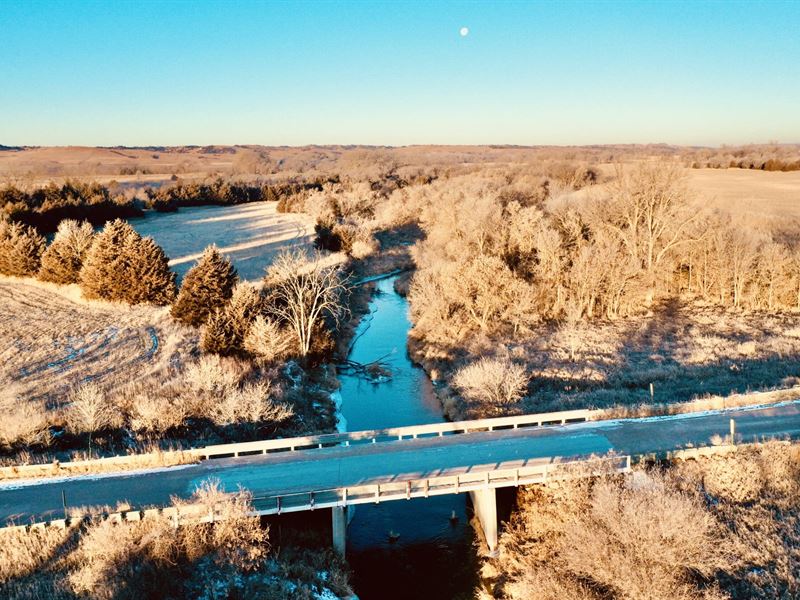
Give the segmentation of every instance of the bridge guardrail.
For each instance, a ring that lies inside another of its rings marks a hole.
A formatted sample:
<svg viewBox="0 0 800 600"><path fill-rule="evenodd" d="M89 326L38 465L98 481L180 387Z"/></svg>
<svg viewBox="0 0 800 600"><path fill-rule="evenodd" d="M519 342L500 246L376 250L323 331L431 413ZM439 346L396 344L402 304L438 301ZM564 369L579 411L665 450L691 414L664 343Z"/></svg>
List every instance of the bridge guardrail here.
<svg viewBox="0 0 800 600"><path fill-rule="evenodd" d="M209 446L193 449L187 451L203 459L285 451L291 451L363 443L372 443L396 440L400 441L410 439L469 433L480 431L490 431L549 425L559 425L590 420L601 412L588 410L565 411L463 421L447 422L380 429L317 435Z"/></svg>
<svg viewBox="0 0 800 600"><path fill-rule="evenodd" d="M63 476L71 470L85 469L76 475L92 473L93 465L104 470L117 465L123 468L137 462L142 462L141 468L152 466L168 466L187 462L181 458L206 460L225 457L293 451L347 445L393 441L461 434L480 431L489 431L588 421L601 411L581 410L564 411L465 421L447 422L372 430L315 435L227 444L213 445L196 448L158 453L123 455L96 459L0 467L0 480L13 478L45 476Z"/></svg>
<svg viewBox="0 0 800 600"><path fill-rule="evenodd" d="M456 494L480 489L519 486L568 479L575 476L573 468L594 464L598 467L591 472L597 474L610 471L621 473L629 472L631 468L631 456L624 456L593 458L584 460L550 463L513 468L461 473L454 475L449 475L346 487L315 490L306 492L267 496L253 496L252 505L256 514L269 515L336 507L425 497L448 494Z"/></svg>
<svg viewBox="0 0 800 600"><path fill-rule="evenodd" d="M268 496L252 496L252 515L271 515L360 504L375 503L450 494L457 494L482 489L534 484L567 479L586 475L586 471L572 470L594 464L598 467L591 470L590 475L612 472L625 473L631 470L631 456L597 457L581 460L546 463L522 467L470 472L426 478L316 490L307 492ZM113 522L138 521L159 516L170 518L176 526L184 522L212 522L221 518L214 505L200 503L154 508L135 509L95 515ZM81 516L55 519L23 525L0 525L0 531L31 531L54 527L65 528L76 522L91 519L91 514Z"/></svg>

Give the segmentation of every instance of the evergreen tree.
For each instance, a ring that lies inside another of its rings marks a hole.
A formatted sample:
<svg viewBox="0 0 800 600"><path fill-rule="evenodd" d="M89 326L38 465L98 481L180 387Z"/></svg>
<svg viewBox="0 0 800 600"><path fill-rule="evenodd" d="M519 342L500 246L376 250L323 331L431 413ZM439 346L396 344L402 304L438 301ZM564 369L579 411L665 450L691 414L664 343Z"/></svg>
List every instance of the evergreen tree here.
<svg viewBox="0 0 800 600"><path fill-rule="evenodd" d="M55 237L42 256L38 278L43 281L47 281L60 284L78 283L81 266L93 240L94 233L91 225L87 222L78 223L74 220L61 220Z"/></svg>
<svg viewBox="0 0 800 600"><path fill-rule="evenodd" d="M9 222L4 220L0 224L0 273L12 276L22 277L36 274L40 267L41 257L46 245L46 241L35 228L18 223Z"/></svg>
<svg viewBox="0 0 800 600"><path fill-rule="evenodd" d="M94 242L87 253L80 272L80 283L82 291L87 298L97 298L109 300L123 300L126 283L129 279L128 257L125 248L127 238L137 235L131 226L123 220L118 219L108 222L103 230L95 236Z"/></svg>
<svg viewBox="0 0 800 600"><path fill-rule="evenodd" d="M147 302L163 305L168 303L175 297L175 274L171 272L168 266L168 259L161 248L150 238L142 238L127 222L116 220L107 224L103 231L97 235L85 258L80 274L80 284L85 295L89 298L97 298L122 301L132 304Z"/></svg>
<svg viewBox="0 0 800 600"><path fill-rule="evenodd" d="M245 338L254 320L263 311L264 303L260 290L254 285L250 283L240 283L235 286L231 297L224 309L227 313L232 323L234 335L233 344L237 350L244 350L244 344Z"/></svg>
<svg viewBox="0 0 800 600"><path fill-rule="evenodd" d="M147 302L159 305L169 304L176 296L176 274L169 269L168 258L161 247L156 244L153 239L148 237L144 238L130 236L126 242L125 252L128 256L129 271L128 273L129 283L124 299L131 304Z"/></svg>
<svg viewBox="0 0 800 600"><path fill-rule="evenodd" d="M237 349L236 338L236 328L230 313L226 308L217 308L209 316L201 338L201 347L203 351L214 354L227 355L234 353Z"/></svg>
<svg viewBox="0 0 800 600"><path fill-rule="evenodd" d="M235 285L238 280L238 276L230 261L221 255L216 247L212 245L206 248L197 264L188 271L183 280L177 299L173 305L171 313L177 320L190 325L199 326L206 322L215 309L222 309L231 297Z"/></svg>

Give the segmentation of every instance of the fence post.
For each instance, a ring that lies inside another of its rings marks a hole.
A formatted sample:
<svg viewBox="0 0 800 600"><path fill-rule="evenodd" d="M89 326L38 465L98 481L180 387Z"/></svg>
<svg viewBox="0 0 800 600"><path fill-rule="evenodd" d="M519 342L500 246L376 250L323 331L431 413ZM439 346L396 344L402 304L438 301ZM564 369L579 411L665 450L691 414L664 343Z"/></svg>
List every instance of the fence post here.
<svg viewBox="0 0 800 600"><path fill-rule="evenodd" d="M731 445L735 445L735 421L732 417L730 420L730 431Z"/></svg>

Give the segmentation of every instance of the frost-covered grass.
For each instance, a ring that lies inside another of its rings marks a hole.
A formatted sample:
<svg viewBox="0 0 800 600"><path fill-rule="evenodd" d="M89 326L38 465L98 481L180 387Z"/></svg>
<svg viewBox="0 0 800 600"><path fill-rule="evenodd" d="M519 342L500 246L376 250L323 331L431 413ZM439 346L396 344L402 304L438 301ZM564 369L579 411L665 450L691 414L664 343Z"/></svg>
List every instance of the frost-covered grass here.
<svg viewBox="0 0 800 600"><path fill-rule="evenodd" d="M151 212L144 218L130 220L132 224L141 235L152 237L164 250L170 260L170 266L181 277L193 266L205 247L213 243L232 261L242 279L255 281L262 278L266 268L280 250L290 247L312 248L314 236L314 223L311 217L296 213L277 213L275 202L256 202L229 207L188 207L172 213L159 213Z"/></svg>
<svg viewBox="0 0 800 600"><path fill-rule="evenodd" d="M793 313L772 314L739 312L687 300L657 307L650 315L585 324L575 333L545 324L533 332L502 339L474 337L468 346L444 360L436 356L436 349L415 343L416 356L449 384L460 366L474 362L479 357L499 357L524 366L530 378L526 394L519 404L511 407L514 411L527 413L578 408L615 408L615 414L640 415L673 412L665 406L693 400L728 396L753 391L792 387L798 383L800 350L800 316ZM469 417L470 413L464 402L453 397L445 402L455 418ZM712 401L708 407L723 408L719 402ZM660 406L659 411L648 410L655 405Z"/></svg>
<svg viewBox="0 0 800 600"><path fill-rule="evenodd" d="M163 371L195 350L197 343L197 332L174 322L169 315L168 309L142 305L134 306L83 300L76 285L58 286L27 279L21 280L0 278L0 372L4 396L42 401L50 405L62 405L71 389L89 381L107 385L137 381Z"/></svg>

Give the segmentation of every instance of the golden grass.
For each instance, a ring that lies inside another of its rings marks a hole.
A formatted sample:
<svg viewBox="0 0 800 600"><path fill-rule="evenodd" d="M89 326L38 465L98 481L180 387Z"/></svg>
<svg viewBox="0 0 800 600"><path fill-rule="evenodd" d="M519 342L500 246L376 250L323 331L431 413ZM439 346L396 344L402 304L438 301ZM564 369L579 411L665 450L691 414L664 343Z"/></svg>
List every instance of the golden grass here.
<svg viewBox="0 0 800 600"><path fill-rule="evenodd" d="M4 309L0 316L0 379L14 384L14 394L23 399L40 399L52 404L64 403L70 390L91 379L105 387L137 381L163 371L173 365L176 357L185 356L196 348L198 332L173 322L167 309L148 306L135 306L82 300L77 286L58 286L29 279L18 279L3 277L0 281L0 301Z"/></svg>
<svg viewBox="0 0 800 600"><path fill-rule="evenodd" d="M756 170L734 169L687 169L689 187L699 195L704 205L726 211L745 220L756 218L773 217L783 219L789 218L793 219L800 218L800 171L788 172L769 172Z"/></svg>
<svg viewBox="0 0 800 600"><path fill-rule="evenodd" d="M157 449L151 452L85 460L77 460L66 462L35 463L0 467L0 481L50 477L74 476L87 474L112 473L189 464L200 462L198 457L192 453L179 450L171 451L164 451Z"/></svg>

